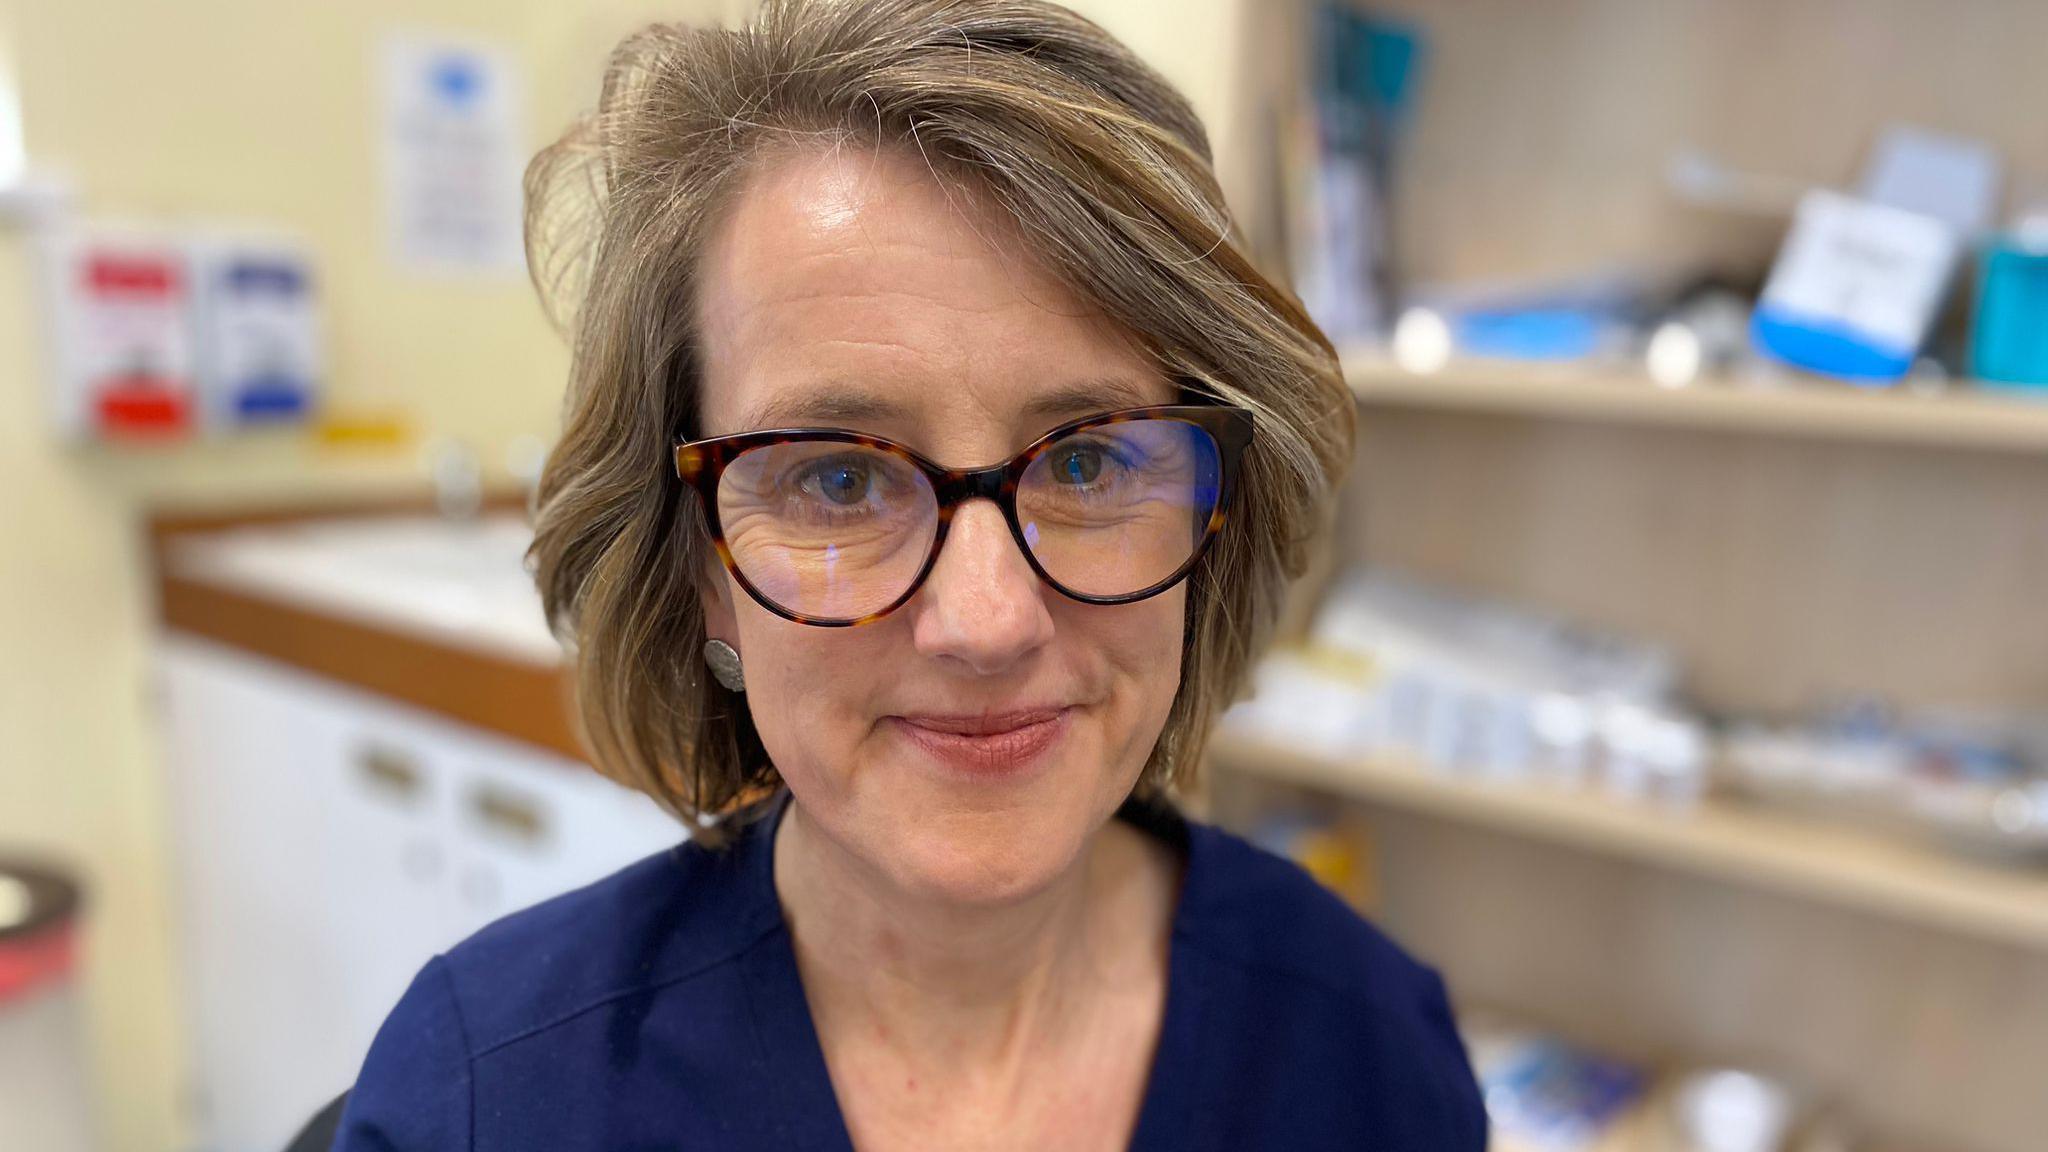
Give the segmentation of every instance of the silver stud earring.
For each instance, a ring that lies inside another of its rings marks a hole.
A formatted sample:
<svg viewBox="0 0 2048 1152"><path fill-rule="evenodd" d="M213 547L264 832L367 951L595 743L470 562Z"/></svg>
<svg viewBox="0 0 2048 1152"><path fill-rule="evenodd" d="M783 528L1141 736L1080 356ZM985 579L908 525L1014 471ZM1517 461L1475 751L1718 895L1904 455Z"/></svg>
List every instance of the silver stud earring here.
<svg viewBox="0 0 2048 1152"><path fill-rule="evenodd" d="M703 646L703 657L715 677L722 686L736 693L745 691L745 687L741 659L738 653L730 644L718 639L708 639Z"/></svg>

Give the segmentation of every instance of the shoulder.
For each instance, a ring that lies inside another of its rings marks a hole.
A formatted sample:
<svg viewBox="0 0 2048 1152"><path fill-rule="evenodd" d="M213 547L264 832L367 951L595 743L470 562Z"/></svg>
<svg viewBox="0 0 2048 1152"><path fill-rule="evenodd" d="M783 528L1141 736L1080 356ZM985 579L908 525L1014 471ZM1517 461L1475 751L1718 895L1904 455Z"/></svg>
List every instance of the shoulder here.
<svg viewBox="0 0 2048 1152"><path fill-rule="evenodd" d="M1191 942L1218 959L1363 1011L1403 1015L1438 988L1436 974L1413 958L1297 864L1217 827L1190 823L1190 853L1199 871L1192 870L1182 932Z"/></svg>
<svg viewBox="0 0 2048 1152"><path fill-rule="evenodd" d="M501 919L449 950L442 958L450 994L457 1002L475 1052L485 1052L622 998L682 982L732 960L779 924L777 909L752 890L746 841L715 850L688 842L638 862L602 880Z"/></svg>
<svg viewBox="0 0 2048 1152"><path fill-rule="evenodd" d="M1292 862L1214 827L1191 824L1189 889L1174 944L1199 955L1212 1000L1203 1013L1213 1025L1234 1036L1237 1052L1314 1079L1373 1085L1352 1095L1344 1106L1362 1114L1349 1120L1391 1139L1390 1147L1480 1148L1486 1139L1484 1111L1442 979Z"/></svg>
<svg viewBox="0 0 2048 1152"><path fill-rule="evenodd" d="M734 960L775 928L774 907L761 908L749 871L748 843L744 840L717 851L690 842L640 861L600 881L503 918L429 962L384 1021L363 1064L341 1124L337 1149L470 1146L476 1071L484 1057L575 1023L602 1019L606 1009L637 996L677 988Z"/></svg>

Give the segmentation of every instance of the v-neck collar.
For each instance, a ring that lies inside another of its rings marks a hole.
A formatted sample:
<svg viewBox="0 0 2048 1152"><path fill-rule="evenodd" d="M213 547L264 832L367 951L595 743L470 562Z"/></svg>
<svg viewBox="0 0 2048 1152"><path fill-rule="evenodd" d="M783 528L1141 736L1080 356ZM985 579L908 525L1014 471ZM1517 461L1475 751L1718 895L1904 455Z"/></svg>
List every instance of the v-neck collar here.
<svg viewBox="0 0 2048 1152"><path fill-rule="evenodd" d="M745 982L757 1048L756 1057L777 1089L765 1124L785 1147L810 1152L854 1152L808 1005L790 934L774 885L774 839L791 797L786 786L767 802L763 814L741 831L744 881L761 915L746 918L771 925L744 954ZM1208 1095L1196 1081L1199 1028L1208 991L1183 940L1196 913L1196 900L1205 877L1207 829L1188 821L1163 800L1141 801L1134 797L1122 806L1115 817L1167 842L1184 856L1184 870L1173 917L1164 1012L1153 1061L1130 1144L1131 1152L1196 1149L1195 1134L1209 1128L1196 1122L1195 1108Z"/></svg>

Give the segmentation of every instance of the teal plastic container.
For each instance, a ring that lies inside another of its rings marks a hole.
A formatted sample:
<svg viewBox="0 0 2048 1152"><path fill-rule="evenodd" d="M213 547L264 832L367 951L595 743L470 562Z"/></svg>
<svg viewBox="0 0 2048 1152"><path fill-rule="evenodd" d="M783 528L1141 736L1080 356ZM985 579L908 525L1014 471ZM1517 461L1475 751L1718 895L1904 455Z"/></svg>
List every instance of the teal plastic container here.
<svg viewBox="0 0 2048 1152"><path fill-rule="evenodd" d="M2037 244L2024 247L2010 237L1995 240L1982 251L1976 310L1972 325L1970 344L1970 374L1987 385L2036 390L2048 395L2048 247Z"/></svg>

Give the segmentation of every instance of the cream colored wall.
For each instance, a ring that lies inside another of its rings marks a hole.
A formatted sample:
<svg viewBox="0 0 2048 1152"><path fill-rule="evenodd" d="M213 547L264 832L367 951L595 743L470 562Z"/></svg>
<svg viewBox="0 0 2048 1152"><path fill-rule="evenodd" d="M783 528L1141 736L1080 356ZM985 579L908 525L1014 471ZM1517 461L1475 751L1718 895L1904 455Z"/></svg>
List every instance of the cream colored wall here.
<svg viewBox="0 0 2048 1152"><path fill-rule="evenodd" d="M51 450L43 439L32 370L37 343L20 244L0 239L0 693L0 842L10 850L40 850L76 863L90 879L87 985L97 1069L107 1090L106 1123L115 1148L166 1148L176 1061L169 998L159 790L147 766L143 664L144 623L127 501Z"/></svg>
<svg viewBox="0 0 2048 1152"><path fill-rule="evenodd" d="M283 225L305 236L320 262L336 399L348 408L405 408L423 434L460 436L493 459L511 437L552 428L565 355L520 281L451 284L406 277L387 263L378 229L374 70L377 37L395 27L481 34L508 47L530 73L529 121L538 138L594 95L600 55L621 30L640 19L722 13L724 0L561 5L543 0L360 0L285 5L269 0L201 0L175 5L107 0L37 1L0 8L0 25L12 43L31 161L69 173L86 212L152 221L248 221ZM163 795L154 761L148 706L149 607L138 530L145 507L173 496L252 500L410 483L410 454L351 462L324 456L291 437L133 454L58 446L46 433L30 243L20 230L0 227L0 845L37 848L75 861L92 885L85 1000L107 1146L122 1152L179 1148L187 1130L180 1110L183 1040L176 1008Z"/></svg>
<svg viewBox="0 0 2048 1152"><path fill-rule="evenodd" d="M645 19L715 18L745 9L745 0L617 0L569 5L548 0L358 0L284 4L271 0L194 0L174 5L128 0L0 0L0 46L12 41L31 161L71 175L86 213L168 222L244 220L290 227L311 243L322 275L335 399L344 409L404 408L423 434L463 437L492 460L513 436L551 432L565 357L521 282L457 283L411 278L388 264L379 232L374 73L377 38L393 28L480 34L504 45L527 67L533 144L594 96L599 59L621 31ZM318 490L354 492L412 482L409 455L346 461L280 436L138 454L62 447L46 435L29 243L19 230L0 225L0 844L35 847L75 860L93 887L85 986L93 1064L102 1090L107 1147L123 1152L177 1148L187 1132L179 1103L185 1055L176 1004L163 794L152 753L148 693L149 605L138 531L145 508L167 499L270 500ZM1211 120L1225 152L1234 79L1229 47L1241 0L1103 0L1078 4L1162 66Z"/></svg>

